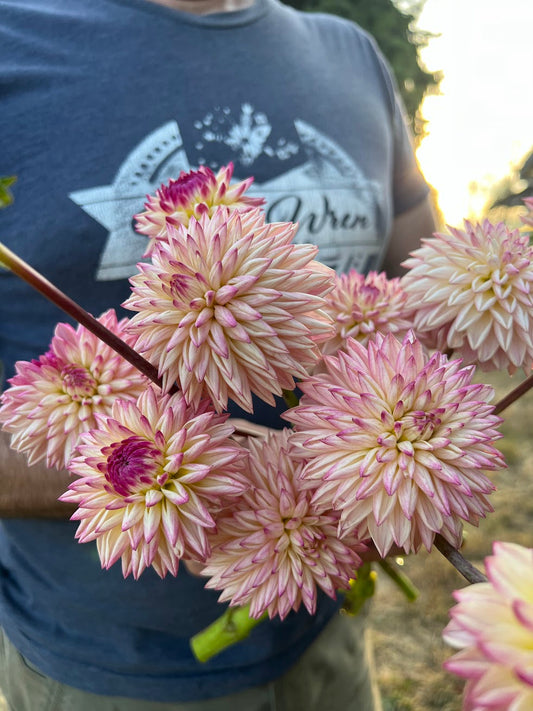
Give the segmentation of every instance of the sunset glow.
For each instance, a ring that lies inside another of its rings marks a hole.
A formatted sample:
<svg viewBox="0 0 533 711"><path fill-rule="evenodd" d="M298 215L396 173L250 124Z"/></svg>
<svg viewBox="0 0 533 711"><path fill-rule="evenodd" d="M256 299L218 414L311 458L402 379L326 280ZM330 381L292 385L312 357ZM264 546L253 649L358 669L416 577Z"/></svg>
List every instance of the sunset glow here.
<svg viewBox="0 0 533 711"><path fill-rule="evenodd" d="M533 100L531 96L531 74L533 67L533 2L529 0L508 0L504 3L494 0L427 0L419 21L419 27L437 35L422 52L422 59L430 71L442 71L443 79L440 85L441 95L427 97L422 105L428 133L418 149L418 157L426 177L438 192L440 207L447 222L455 226L465 217L477 218L481 215L491 187L510 173L533 148Z"/></svg>

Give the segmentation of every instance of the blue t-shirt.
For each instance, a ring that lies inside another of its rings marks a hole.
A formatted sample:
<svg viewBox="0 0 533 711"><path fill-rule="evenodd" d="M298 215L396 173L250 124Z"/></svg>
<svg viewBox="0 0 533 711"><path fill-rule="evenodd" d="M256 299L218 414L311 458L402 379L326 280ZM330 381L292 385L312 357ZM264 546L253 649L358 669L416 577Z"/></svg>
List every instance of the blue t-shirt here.
<svg viewBox="0 0 533 711"><path fill-rule="evenodd" d="M258 0L246 10L198 17L142 0L0 0L0 175L17 174L14 205L0 213L0 233L4 242L94 315L119 305L129 294L128 280L146 247L146 238L134 232L132 216L142 210L146 195L181 171L207 165L215 170L233 160L237 180L254 174L253 194L267 197L267 219L299 221L298 241L318 243L320 259L340 271L379 269L394 216L418 204L428 192L417 166L390 75L372 40L354 24L330 16L301 14L273 0ZM34 664L51 677L89 691L166 701L187 701L225 694L275 678L297 659L334 613L337 603L321 596L316 617L303 612L258 626L248 640L202 665L193 660L188 639L222 613L216 594L203 589L204 581L180 569L178 577L161 580L149 569L139 581L123 580L119 566L102 572L94 545L74 542L75 522L5 519L0 526L0 621L13 643ZM9 273L0 272L0 355L7 377L12 376L15 360L34 358L46 350L56 322L66 320L57 308ZM264 404L254 415L262 423L276 424L276 412Z"/></svg>

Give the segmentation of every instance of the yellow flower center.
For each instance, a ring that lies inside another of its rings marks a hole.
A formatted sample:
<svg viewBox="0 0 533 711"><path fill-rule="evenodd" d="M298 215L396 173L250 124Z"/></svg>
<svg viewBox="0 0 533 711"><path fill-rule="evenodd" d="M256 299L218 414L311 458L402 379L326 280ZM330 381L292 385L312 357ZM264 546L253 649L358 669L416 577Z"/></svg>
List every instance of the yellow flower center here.
<svg viewBox="0 0 533 711"><path fill-rule="evenodd" d="M89 371L85 367L71 363L66 365L61 371L61 375L64 392L70 396L75 401L83 401L91 398L96 393L98 383Z"/></svg>

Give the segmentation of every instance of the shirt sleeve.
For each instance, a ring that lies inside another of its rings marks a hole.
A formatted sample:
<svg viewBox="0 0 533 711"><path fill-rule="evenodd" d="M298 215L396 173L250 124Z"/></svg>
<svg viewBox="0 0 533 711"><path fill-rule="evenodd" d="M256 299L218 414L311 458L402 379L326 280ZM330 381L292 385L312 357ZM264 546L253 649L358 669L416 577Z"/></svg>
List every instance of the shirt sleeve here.
<svg viewBox="0 0 533 711"><path fill-rule="evenodd" d="M373 38L370 38L378 64L378 69L381 75L390 106L394 148L392 174L391 178L393 194L393 213L395 217L411 209L423 201L429 193L429 187L423 175L415 155L413 137L408 123L406 110L391 69Z"/></svg>

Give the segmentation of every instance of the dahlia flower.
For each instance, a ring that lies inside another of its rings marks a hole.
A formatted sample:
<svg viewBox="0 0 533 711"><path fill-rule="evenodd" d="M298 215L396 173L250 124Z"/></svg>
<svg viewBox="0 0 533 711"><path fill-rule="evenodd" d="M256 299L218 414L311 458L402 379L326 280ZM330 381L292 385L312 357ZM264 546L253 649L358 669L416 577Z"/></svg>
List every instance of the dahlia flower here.
<svg viewBox="0 0 533 711"><path fill-rule="evenodd" d="M476 584L455 592L454 597L458 603L451 611L451 620L444 632L444 639L452 646L461 650L444 664L447 670L467 680L463 708L467 711L530 711L533 707L533 550L515 544L498 542L493 545L493 556L486 558L486 568L489 582Z"/></svg>
<svg viewBox="0 0 533 711"><path fill-rule="evenodd" d="M345 350L324 358L326 372L298 384L304 394L299 405L283 415L298 428L293 444L308 461L301 474L316 490L311 501L318 507L333 508L341 512L339 535L345 535L355 530L360 539L371 538L384 558L394 543L408 552L417 550L423 545L430 550L436 533L440 532L456 548L461 542L462 519L474 524L491 509L487 496L494 488L481 469L492 470L504 466L502 456L491 443L501 436L495 428L500 421L488 403L494 393L489 386L471 383L474 367L462 368L459 360L450 361L440 353L427 357L421 344L409 333L401 342L391 334L378 334L366 347L353 339L347 339Z"/></svg>
<svg viewBox="0 0 533 711"><path fill-rule="evenodd" d="M97 428L84 434L78 447L79 455L72 458L68 469L80 478L73 481L60 500L79 505L71 519L80 521L76 536L82 544L95 539L103 568L108 568L121 558L123 574L138 577L150 564L162 578L166 573L177 574L179 559L186 557L203 561L209 553L207 531L214 528L213 510L226 502L226 498L240 495L247 485L241 475L245 450L228 438L234 432L225 415L216 414L205 400L196 409L187 405L181 393L163 395L150 385L135 402L118 401L114 403L111 415L97 415Z"/></svg>
<svg viewBox="0 0 533 711"><path fill-rule="evenodd" d="M179 227L166 245L162 243L152 256L152 264L138 264L140 273L131 279L132 294L123 306L138 312L130 321L129 330L138 337L135 348L158 367L165 391L177 380L189 402L198 402L201 397L210 396L218 410L225 409L229 397L247 411L252 411L252 392L270 404L274 404L273 393L280 396L282 389L294 389L294 377L304 377L321 356L317 344L332 334L331 320L321 311L325 296L334 284L334 271L312 260L318 251L313 245L290 244L297 227L291 223L266 224L259 209L244 214L220 208L211 217L192 218L188 228Z"/></svg>
<svg viewBox="0 0 533 711"><path fill-rule="evenodd" d="M405 306L407 296L402 289L398 278L388 280L385 273L371 272L365 276L352 270L347 274L342 274L337 276L334 290L327 297L324 311L334 320L336 334L322 345L322 353L333 354L342 347L346 338L351 337L365 344L375 332L405 334L411 326Z"/></svg>
<svg viewBox="0 0 533 711"><path fill-rule="evenodd" d="M16 375L9 380L10 386L1 396L0 419L4 430L11 433L11 448L26 454L30 465L46 458L47 467L66 468L80 434L94 427L96 413L109 413L116 398L135 401L146 385L146 377L82 325L75 329L67 323L59 323L56 328L48 352L32 362L20 361L16 363ZM110 330L131 345L133 338L125 332L126 318L118 322L114 310L108 310L97 319Z"/></svg>
<svg viewBox="0 0 533 711"><path fill-rule="evenodd" d="M529 212L521 219L525 224L533 227L533 197L524 199L524 202Z"/></svg>
<svg viewBox="0 0 533 711"><path fill-rule="evenodd" d="M230 605L250 605L250 617L259 618L266 610L271 618L277 615L283 620L291 610L297 610L303 603L311 615L315 612L318 587L334 598L337 588L348 588L350 579L361 562L359 554L365 547L353 536L339 542L337 536L338 514L329 510L318 514L311 503L312 491L303 487L299 477L303 464L290 457L290 430L272 431L265 440L251 441L248 476L251 485L230 511L217 518L217 532L211 537L212 553L202 574L211 576L205 587L222 591L220 601L230 601Z"/></svg>
<svg viewBox="0 0 533 711"><path fill-rule="evenodd" d="M414 328L417 334L429 347L453 351L467 363L477 364L484 370L507 369L511 374L518 368L529 369L533 362L533 247L529 246L528 236L516 230L510 230L502 223L493 225L487 221L475 225L466 221L464 230L449 228L450 234L437 234L431 239L423 240L423 246L402 264L411 270L402 278L402 285L408 296L407 305L414 310Z"/></svg>
<svg viewBox="0 0 533 711"><path fill-rule="evenodd" d="M203 166L188 173L182 171L177 180L170 180L168 185L162 185L153 196L149 196L143 213L136 215L136 231L151 238L145 256L150 256L156 243L160 240L167 241L169 227L187 226L192 216L199 219L202 215L212 216L218 205L242 211L261 206L265 202L263 198L246 197L244 194L253 181L252 177L230 186L234 166L230 162L215 175L211 169Z"/></svg>

